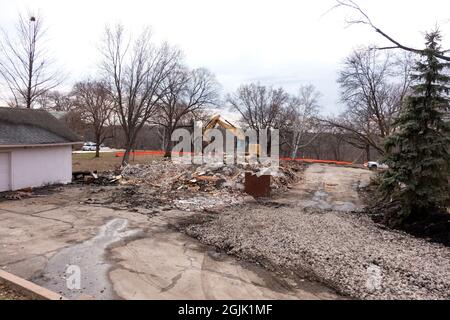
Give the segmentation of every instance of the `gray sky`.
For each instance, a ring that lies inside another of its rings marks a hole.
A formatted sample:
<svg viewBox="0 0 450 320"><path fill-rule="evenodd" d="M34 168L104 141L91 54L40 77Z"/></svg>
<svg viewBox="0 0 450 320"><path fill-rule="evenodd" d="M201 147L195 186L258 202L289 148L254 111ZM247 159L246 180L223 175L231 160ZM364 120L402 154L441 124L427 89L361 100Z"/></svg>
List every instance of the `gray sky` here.
<svg viewBox="0 0 450 320"><path fill-rule="evenodd" d="M334 4L333 0L165 0L66 0L62 1L48 0L0 0L0 26L8 28L13 25L20 10L39 10L44 17L50 39L50 48L57 60L71 74L65 86L90 75L94 75L99 57L97 47L106 23L114 24L119 22L136 34L145 25L151 25L156 41L164 40L183 49L189 67L206 67L215 73L225 93L235 90L240 84L255 81L270 85L282 86L294 94L301 84L313 83L323 94L322 103L325 114L336 113L343 109L338 104L338 88L336 78L342 61L354 48L363 45L388 43L365 26L346 27L345 18L352 16L349 11L339 10L322 16ZM404 1L382 0L356 0L369 13L373 21L407 45L419 47L423 45L423 31L429 30L439 23L446 39L444 45L450 49L450 0L416 0Z"/></svg>

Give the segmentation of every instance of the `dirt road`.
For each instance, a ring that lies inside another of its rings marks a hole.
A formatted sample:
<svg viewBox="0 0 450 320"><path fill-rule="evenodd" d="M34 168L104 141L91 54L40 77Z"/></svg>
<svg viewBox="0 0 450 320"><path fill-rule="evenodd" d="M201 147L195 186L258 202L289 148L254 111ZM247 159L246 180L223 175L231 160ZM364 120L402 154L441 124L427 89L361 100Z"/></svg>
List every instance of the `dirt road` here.
<svg viewBox="0 0 450 320"><path fill-rule="evenodd" d="M371 172L364 169L359 169L329 165L314 164L309 166L304 173L302 182L294 185L291 191L280 196L280 200L284 203L293 204L301 208L314 208L323 210L346 211L355 211L362 208L362 203L358 195L358 188L366 186L370 183Z"/></svg>

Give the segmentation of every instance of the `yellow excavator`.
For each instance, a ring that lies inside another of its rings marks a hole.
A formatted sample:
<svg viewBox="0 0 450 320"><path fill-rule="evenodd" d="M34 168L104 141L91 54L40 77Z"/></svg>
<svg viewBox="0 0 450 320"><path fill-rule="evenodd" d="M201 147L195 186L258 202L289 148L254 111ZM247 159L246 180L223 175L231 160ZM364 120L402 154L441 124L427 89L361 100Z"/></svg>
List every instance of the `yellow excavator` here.
<svg viewBox="0 0 450 320"><path fill-rule="evenodd" d="M206 125L203 130L203 138L206 145L208 145L210 142L207 137L210 130L214 129L218 126L230 131L238 140L238 143L245 143L245 139L246 137L242 130L238 128L231 123L225 119L220 116L222 115L214 115ZM250 144L248 147L248 154L255 155L260 155L261 148L259 144Z"/></svg>

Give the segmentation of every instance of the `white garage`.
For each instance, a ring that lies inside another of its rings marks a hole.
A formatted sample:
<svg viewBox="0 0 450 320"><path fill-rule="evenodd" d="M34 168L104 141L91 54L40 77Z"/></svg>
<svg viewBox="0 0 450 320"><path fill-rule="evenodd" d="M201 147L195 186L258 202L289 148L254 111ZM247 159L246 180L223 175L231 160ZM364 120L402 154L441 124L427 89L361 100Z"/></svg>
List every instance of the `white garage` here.
<svg viewBox="0 0 450 320"><path fill-rule="evenodd" d="M69 130L64 124L45 111L13 108L0 108L0 192L12 190L18 190L31 187L39 187L52 184L70 183L72 179L72 146L80 143L80 138Z"/></svg>
<svg viewBox="0 0 450 320"><path fill-rule="evenodd" d="M0 152L0 192L3 191L10 190L11 188L11 179L10 158L10 153L6 152Z"/></svg>

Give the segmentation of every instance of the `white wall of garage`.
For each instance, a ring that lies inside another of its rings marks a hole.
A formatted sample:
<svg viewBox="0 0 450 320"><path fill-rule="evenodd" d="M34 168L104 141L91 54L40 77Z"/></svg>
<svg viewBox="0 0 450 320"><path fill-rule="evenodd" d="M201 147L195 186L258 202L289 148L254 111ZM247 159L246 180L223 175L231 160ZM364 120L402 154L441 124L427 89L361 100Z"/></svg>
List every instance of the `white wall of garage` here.
<svg viewBox="0 0 450 320"><path fill-rule="evenodd" d="M20 148L14 148L7 150L0 150L3 155L0 158L0 179L7 179L4 171L9 170L10 179L9 183L4 180L0 184L0 191L6 191L1 188L5 189L8 184L10 190L18 190L30 187L40 187L45 185L61 183L63 184L70 183L72 179L72 147L68 145L66 146L36 147ZM9 165L4 163L9 160Z"/></svg>
<svg viewBox="0 0 450 320"><path fill-rule="evenodd" d="M10 190L11 188L11 179L10 160L10 154L8 153L4 153L0 152L0 192Z"/></svg>

